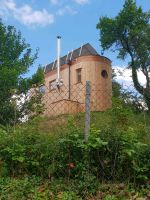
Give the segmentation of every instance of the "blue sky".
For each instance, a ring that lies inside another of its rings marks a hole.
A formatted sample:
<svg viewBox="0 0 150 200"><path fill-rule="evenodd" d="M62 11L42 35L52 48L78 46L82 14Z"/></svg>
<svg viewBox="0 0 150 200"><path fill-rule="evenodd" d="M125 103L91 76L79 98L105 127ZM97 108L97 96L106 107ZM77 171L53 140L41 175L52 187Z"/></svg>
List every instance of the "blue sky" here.
<svg viewBox="0 0 150 200"><path fill-rule="evenodd" d="M21 0L0 0L0 16L5 24L9 24L14 26L21 31L22 35L31 46L34 52L36 48L39 48L39 57L32 68L29 74L31 74L35 72L39 64L44 65L49 63L53 61L56 57L56 39L57 35L62 35L61 46L61 56L67 54L67 52L79 47L83 44L88 42L101 54L101 50L99 41L99 32L96 28L96 24L97 24L100 16L105 16L112 17L116 16L124 4L124 0ZM112 65L117 65L121 66L126 64L126 63L116 58L116 54L108 51L104 55L108 57L112 60ZM136 0L137 4L142 6L144 10L150 10L150 0Z"/></svg>

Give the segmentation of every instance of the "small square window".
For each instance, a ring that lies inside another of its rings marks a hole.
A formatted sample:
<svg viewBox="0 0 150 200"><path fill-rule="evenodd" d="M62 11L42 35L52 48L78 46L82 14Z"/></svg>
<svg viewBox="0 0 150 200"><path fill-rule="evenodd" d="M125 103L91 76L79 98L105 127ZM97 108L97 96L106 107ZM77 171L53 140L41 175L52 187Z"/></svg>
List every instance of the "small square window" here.
<svg viewBox="0 0 150 200"><path fill-rule="evenodd" d="M76 70L77 82L77 83L81 83L82 79L81 74L82 68L80 68Z"/></svg>

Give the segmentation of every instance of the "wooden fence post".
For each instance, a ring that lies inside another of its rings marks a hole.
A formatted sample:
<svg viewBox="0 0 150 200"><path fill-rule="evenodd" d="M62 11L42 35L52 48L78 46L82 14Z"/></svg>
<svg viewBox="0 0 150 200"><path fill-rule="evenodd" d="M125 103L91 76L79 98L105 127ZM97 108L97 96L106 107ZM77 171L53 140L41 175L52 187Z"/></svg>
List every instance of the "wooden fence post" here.
<svg viewBox="0 0 150 200"><path fill-rule="evenodd" d="M86 81L86 87L85 102L85 131L84 136L85 142L88 142L88 138L90 133L90 102L91 90L91 86L90 81Z"/></svg>

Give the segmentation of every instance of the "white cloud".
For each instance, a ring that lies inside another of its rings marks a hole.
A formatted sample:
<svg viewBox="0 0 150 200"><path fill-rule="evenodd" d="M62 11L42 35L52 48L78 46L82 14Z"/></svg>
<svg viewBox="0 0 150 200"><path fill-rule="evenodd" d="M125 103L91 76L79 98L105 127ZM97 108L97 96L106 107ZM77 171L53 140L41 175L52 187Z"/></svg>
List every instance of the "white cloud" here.
<svg viewBox="0 0 150 200"><path fill-rule="evenodd" d="M142 96L138 93L134 86L132 79L132 74L131 69L127 69L124 65L124 67L117 66L113 66L113 68L116 74L116 81L120 83L123 89L125 89L125 91L129 91L133 93L131 94L135 94L138 98L139 97L138 101L146 111L147 109L147 105L146 105L144 100ZM138 78L141 85L145 86L146 84L146 79L143 73L139 69L138 74ZM131 97L131 101L133 100Z"/></svg>
<svg viewBox="0 0 150 200"><path fill-rule="evenodd" d="M49 13L48 12L46 9L38 10L34 10L30 5L26 4L18 8L14 0L1 0L0 3L0 14L5 17L10 15L11 16L18 21L23 24L29 26L45 26L53 23L54 21L54 15Z"/></svg>
<svg viewBox="0 0 150 200"><path fill-rule="evenodd" d="M74 2L78 3L76 4L84 5L89 3L89 0L74 0Z"/></svg>
<svg viewBox="0 0 150 200"><path fill-rule="evenodd" d="M69 6L65 6L64 8L60 8L56 13L57 15L62 16L67 13L72 14L72 15L77 14L77 11L76 11Z"/></svg>
<svg viewBox="0 0 150 200"><path fill-rule="evenodd" d="M16 5L14 1L12 0L4 0L6 1L2 1L2 2L4 6L4 8L11 10L15 10L16 9Z"/></svg>
<svg viewBox="0 0 150 200"><path fill-rule="evenodd" d="M120 83L126 86L133 86L132 75L132 74L131 70L124 67L117 66L113 66L113 68L117 76L116 75L116 80ZM141 85L142 83L143 87L146 83L146 79L143 73L141 73L143 72L139 70L138 73L138 78Z"/></svg>

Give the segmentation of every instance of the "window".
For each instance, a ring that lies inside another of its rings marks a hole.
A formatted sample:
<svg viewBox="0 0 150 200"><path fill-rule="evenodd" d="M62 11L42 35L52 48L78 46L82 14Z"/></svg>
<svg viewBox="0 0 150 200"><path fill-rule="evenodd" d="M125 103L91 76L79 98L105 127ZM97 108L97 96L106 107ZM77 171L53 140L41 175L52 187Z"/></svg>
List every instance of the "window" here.
<svg viewBox="0 0 150 200"><path fill-rule="evenodd" d="M81 83L82 79L81 78L81 72L82 68L80 68L76 70L77 78L77 83Z"/></svg>
<svg viewBox="0 0 150 200"><path fill-rule="evenodd" d="M56 80L53 80L49 82L49 89L50 91L56 89Z"/></svg>
<svg viewBox="0 0 150 200"><path fill-rule="evenodd" d="M106 70L102 70L101 75L103 78L108 78L108 74Z"/></svg>

